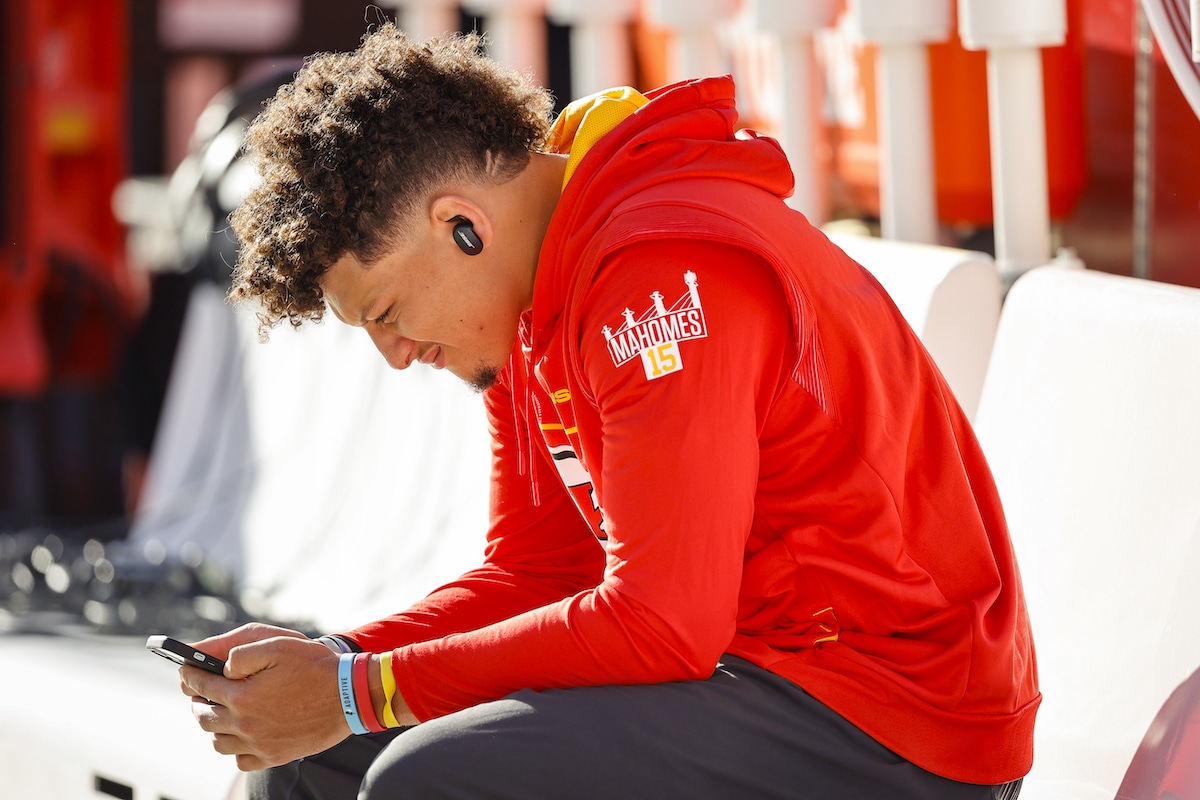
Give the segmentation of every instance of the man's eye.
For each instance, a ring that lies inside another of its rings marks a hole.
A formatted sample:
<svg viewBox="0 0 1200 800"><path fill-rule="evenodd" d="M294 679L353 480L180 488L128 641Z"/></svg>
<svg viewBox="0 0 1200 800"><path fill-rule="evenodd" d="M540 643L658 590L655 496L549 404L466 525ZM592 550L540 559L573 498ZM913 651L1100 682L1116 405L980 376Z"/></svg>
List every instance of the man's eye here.
<svg viewBox="0 0 1200 800"><path fill-rule="evenodd" d="M372 321L378 324L382 324L386 323L390 310L389 309Z"/></svg>

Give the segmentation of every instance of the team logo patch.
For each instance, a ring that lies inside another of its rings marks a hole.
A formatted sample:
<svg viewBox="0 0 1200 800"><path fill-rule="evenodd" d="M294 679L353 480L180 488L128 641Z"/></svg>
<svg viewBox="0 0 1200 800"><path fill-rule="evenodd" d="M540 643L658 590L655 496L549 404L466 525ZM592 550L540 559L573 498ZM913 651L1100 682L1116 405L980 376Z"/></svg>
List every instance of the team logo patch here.
<svg viewBox="0 0 1200 800"><path fill-rule="evenodd" d="M623 313L624 321L616 330L606 325L602 330L615 367L619 367L637 357L641 358L647 379L655 379L682 369L683 364L679 346L680 342L707 337L707 329L699 294L696 274L689 270L683 276L687 291L669 308L665 305L663 293L656 291L649 295L652 305L639 316L627 307Z"/></svg>

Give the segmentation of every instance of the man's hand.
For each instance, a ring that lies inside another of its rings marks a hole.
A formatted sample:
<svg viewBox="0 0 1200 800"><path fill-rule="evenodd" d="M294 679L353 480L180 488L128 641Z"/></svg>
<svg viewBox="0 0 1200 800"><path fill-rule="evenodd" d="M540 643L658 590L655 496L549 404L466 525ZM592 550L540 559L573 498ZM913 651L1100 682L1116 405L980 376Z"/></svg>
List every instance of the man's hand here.
<svg viewBox="0 0 1200 800"><path fill-rule="evenodd" d="M192 710L201 728L210 733L216 752L234 755L240 770L251 771L282 764L325 750L351 735L340 702L337 686L338 656L320 642L313 641L298 632L262 625L249 625L196 644L198 648L226 661L224 677L189 666L180 667L181 688L192 700Z"/></svg>
<svg viewBox="0 0 1200 800"><path fill-rule="evenodd" d="M308 640L306 636L300 632L276 626L259 623L249 623L233 630L196 642L192 646L221 660L227 661L230 653L234 647L279 637L290 637Z"/></svg>

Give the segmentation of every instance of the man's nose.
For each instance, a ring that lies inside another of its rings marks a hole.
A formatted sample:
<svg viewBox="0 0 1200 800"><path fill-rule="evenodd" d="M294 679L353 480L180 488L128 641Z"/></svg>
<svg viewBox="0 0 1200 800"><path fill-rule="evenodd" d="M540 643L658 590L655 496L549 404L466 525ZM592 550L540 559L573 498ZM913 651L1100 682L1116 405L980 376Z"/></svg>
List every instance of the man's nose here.
<svg viewBox="0 0 1200 800"><path fill-rule="evenodd" d="M415 360L416 348L416 343L412 340L399 335L384 325L369 325L367 329L372 341L388 363L393 369L402 370L406 368Z"/></svg>

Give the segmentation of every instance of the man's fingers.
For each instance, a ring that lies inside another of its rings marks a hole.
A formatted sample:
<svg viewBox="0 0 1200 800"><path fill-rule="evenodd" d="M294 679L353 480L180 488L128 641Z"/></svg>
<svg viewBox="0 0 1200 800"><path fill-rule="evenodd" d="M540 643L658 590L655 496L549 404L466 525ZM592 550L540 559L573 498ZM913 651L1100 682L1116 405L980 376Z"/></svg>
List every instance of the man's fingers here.
<svg viewBox="0 0 1200 800"><path fill-rule="evenodd" d="M202 698L222 705L226 704L227 694L232 688L230 681L222 676L216 675L193 666L184 666L179 669L181 691L186 695L193 698Z"/></svg>
<svg viewBox="0 0 1200 800"><path fill-rule="evenodd" d="M236 756L240 769L247 771L259 770L275 765L267 760L264 753L254 752L249 742L241 734L230 731L239 730L234 723L231 710L197 701L193 706L193 712L201 729L209 733L213 749L219 754Z"/></svg>
<svg viewBox="0 0 1200 800"><path fill-rule="evenodd" d="M280 658L279 643L292 641L289 639L269 639L238 646L231 650L226 661L226 674L232 679L242 679L258 673L275 666Z"/></svg>
<svg viewBox="0 0 1200 800"><path fill-rule="evenodd" d="M228 710L223 707L210 703L201 698L196 698L192 705L192 712L200 727L207 732L223 732L221 718L222 714Z"/></svg>
<svg viewBox="0 0 1200 800"><path fill-rule="evenodd" d="M233 734L221 733L215 733L211 735L212 746L216 752L223 755L231 755L235 757L239 769L243 771L256 771L279 765L295 759L290 756L277 756L268 752L259 752L252 749L245 739Z"/></svg>
<svg viewBox="0 0 1200 800"><path fill-rule="evenodd" d="M234 680L243 679L272 668L281 663L306 659L314 652L323 656L328 655L328 650L324 645L308 639L285 636L280 636L237 646L231 650L226 661L225 675Z"/></svg>
<svg viewBox="0 0 1200 800"><path fill-rule="evenodd" d="M300 636L285 635L257 639L257 633L247 642L229 650L224 675L216 675L188 666L179 669L182 691L192 698L192 711L202 730L210 734L215 751L237 756L240 768L250 770L274 766L327 749L349 735L336 691L338 657L322 644ZM281 708L287 709L287 714L279 714Z"/></svg>
<svg viewBox="0 0 1200 800"><path fill-rule="evenodd" d="M276 626L259 623L248 623L225 633L205 639L192 645L198 649L222 660L227 660L231 650L238 646L273 638L283 637L307 639L308 637L297 631Z"/></svg>

